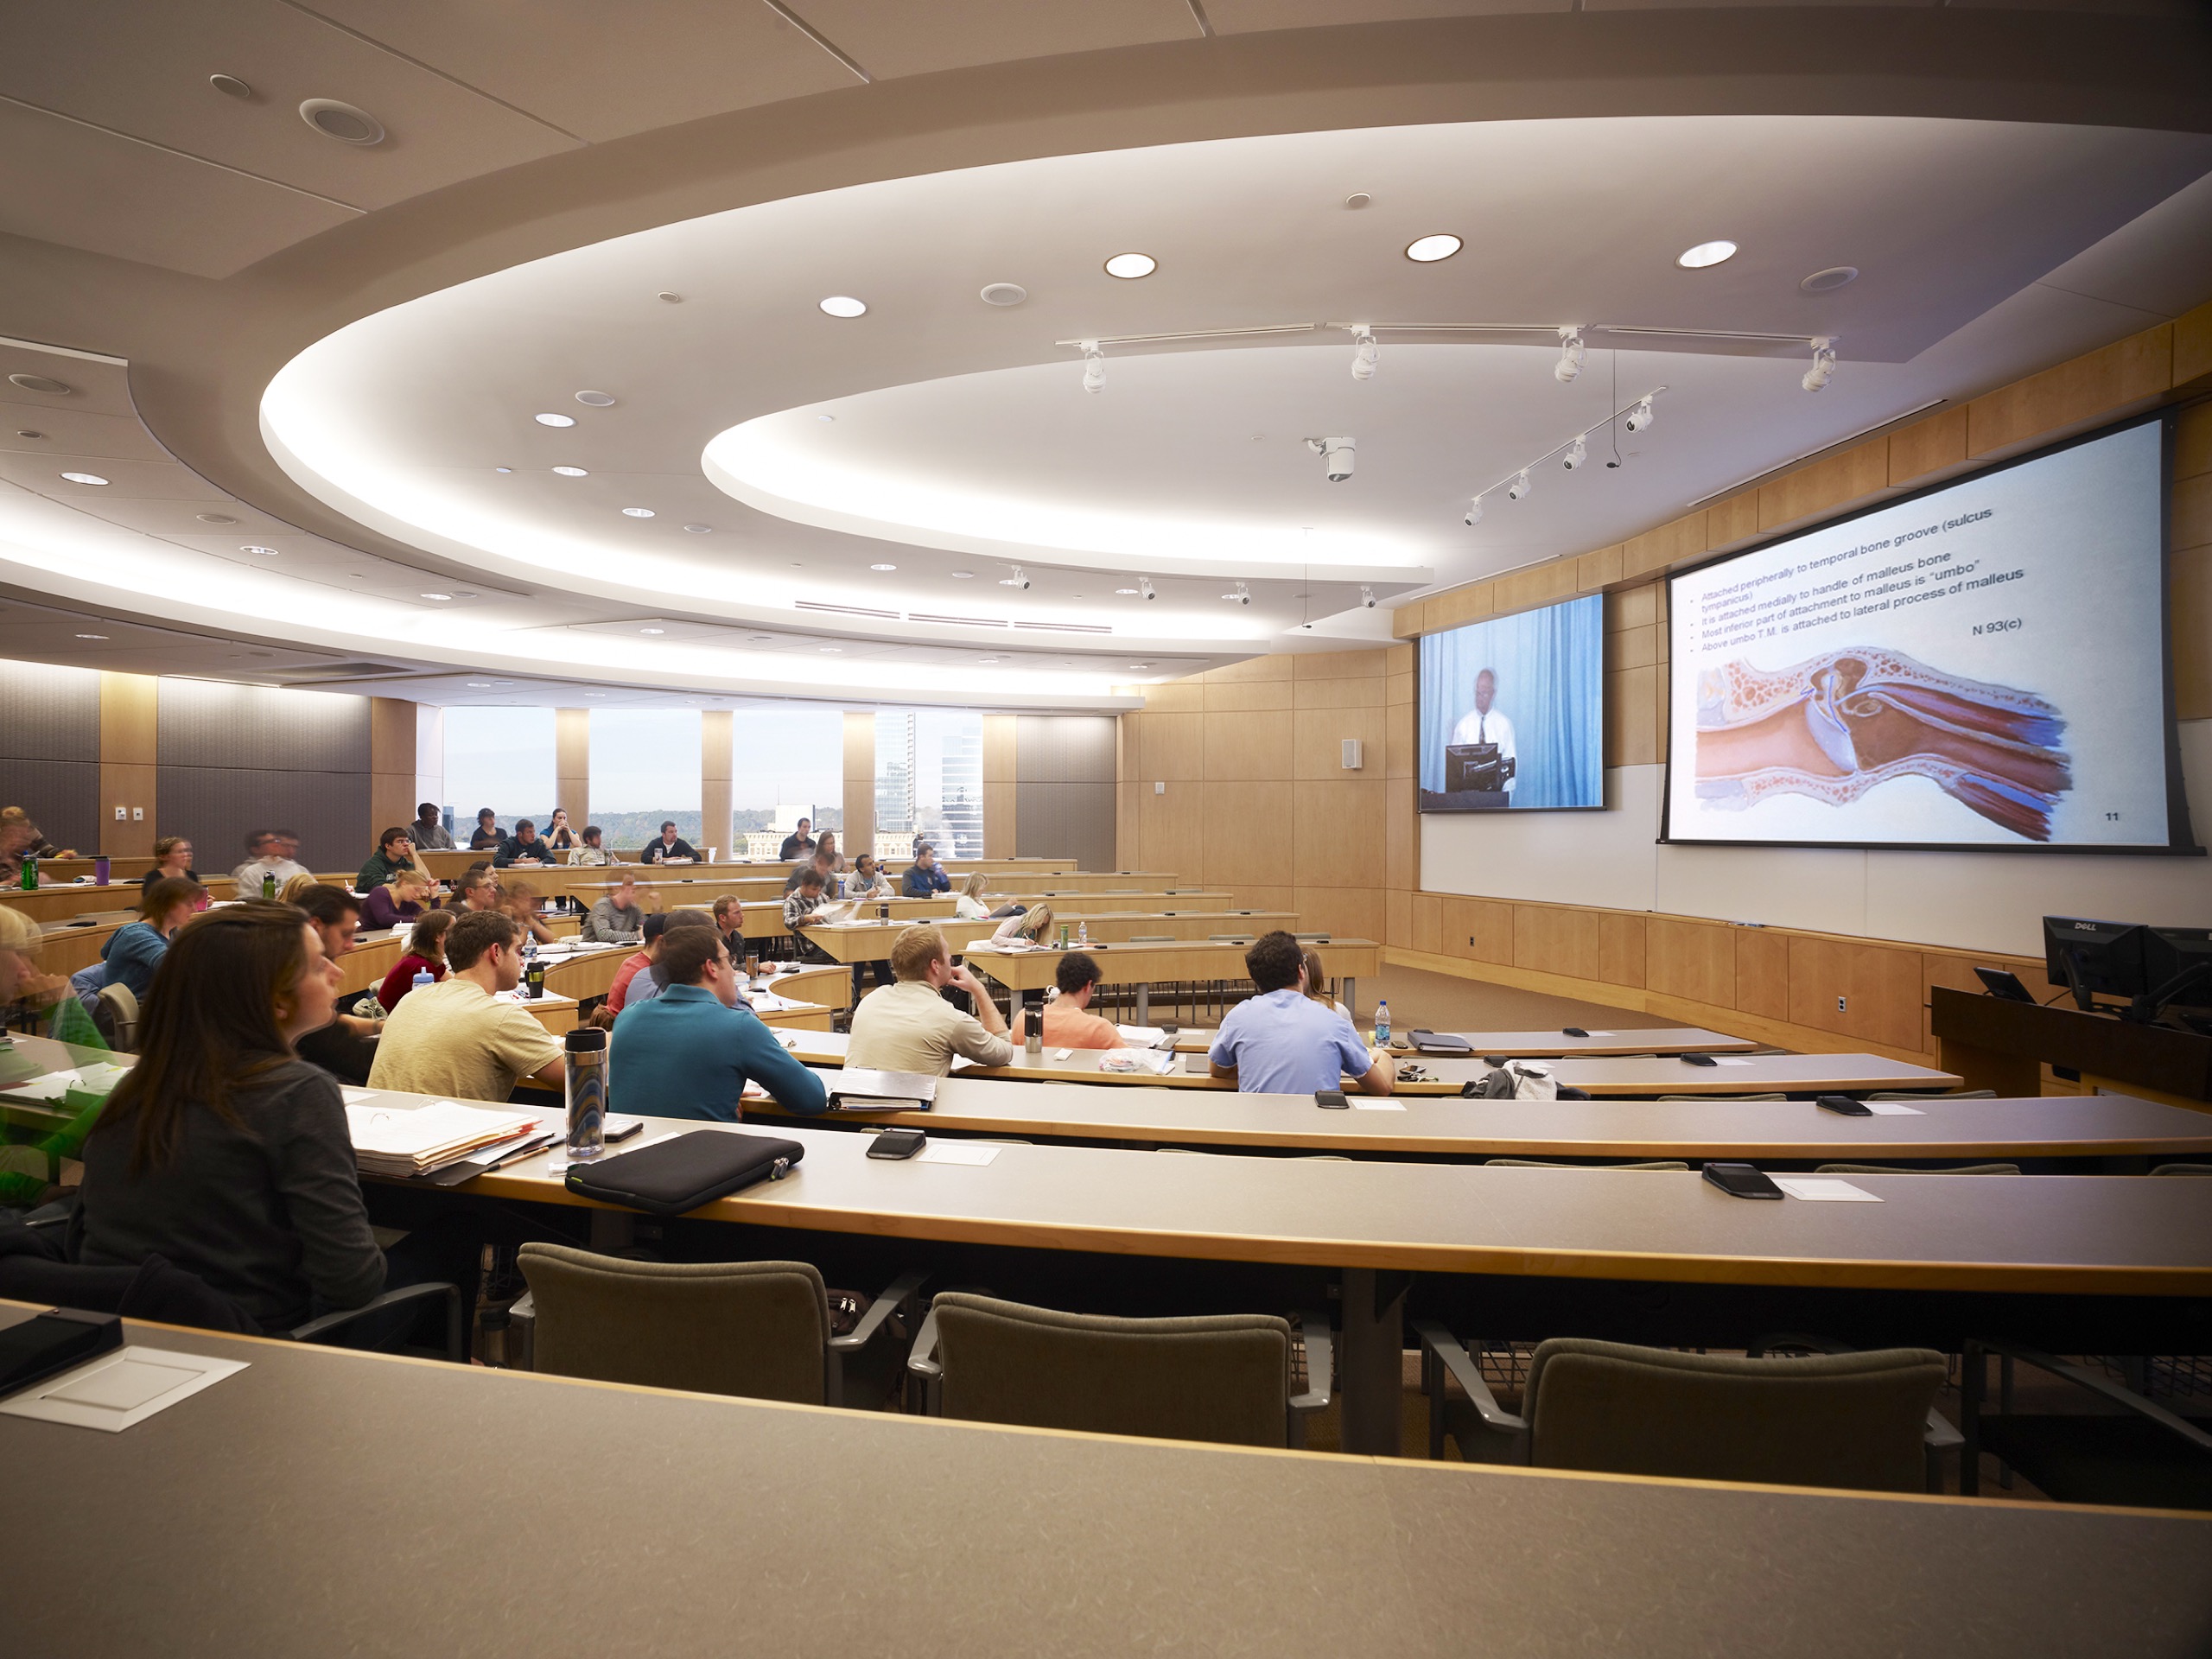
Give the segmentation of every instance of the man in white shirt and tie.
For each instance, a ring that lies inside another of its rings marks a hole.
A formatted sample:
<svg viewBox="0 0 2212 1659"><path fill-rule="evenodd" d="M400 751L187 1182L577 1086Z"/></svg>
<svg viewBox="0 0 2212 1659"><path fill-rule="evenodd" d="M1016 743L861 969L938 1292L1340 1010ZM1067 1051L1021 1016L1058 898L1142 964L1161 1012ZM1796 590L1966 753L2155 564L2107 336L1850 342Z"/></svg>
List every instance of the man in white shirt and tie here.
<svg viewBox="0 0 2212 1659"><path fill-rule="evenodd" d="M1502 787L1506 793L1512 793L1517 783L1511 763L1516 760L1515 735L1510 720L1493 708L1497 680L1492 670L1485 668L1479 671L1475 681L1475 708L1457 721L1449 741L1453 745L1484 743L1495 744L1505 774Z"/></svg>

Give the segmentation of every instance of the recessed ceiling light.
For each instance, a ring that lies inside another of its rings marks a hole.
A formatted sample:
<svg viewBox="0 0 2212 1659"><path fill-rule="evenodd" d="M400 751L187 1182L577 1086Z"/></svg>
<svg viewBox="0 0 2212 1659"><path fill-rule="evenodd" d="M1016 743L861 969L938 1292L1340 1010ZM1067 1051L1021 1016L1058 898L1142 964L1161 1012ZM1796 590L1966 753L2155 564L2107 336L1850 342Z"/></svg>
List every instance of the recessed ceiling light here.
<svg viewBox="0 0 2212 1659"><path fill-rule="evenodd" d="M817 421L823 423L835 423L836 417L833 415L824 413L817 415Z"/></svg>
<svg viewBox="0 0 2212 1659"><path fill-rule="evenodd" d="M772 641L773 636L765 635L748 636L750 643L769 643Z"/></svg>
<svg viewBox="0 0 2212 1659"><path fill-rule="evenodd" d="M973 579L975 573L968 570L954 570L949 574L955 579Z"/></svg>
<svg viewBox="0 0 2212 1659"><path fill-rule="evenodd" d="M1421 237L1408 245L1404 251L1405 257L1417 263L1434 263L1449 257L1459 251L1463 245L1459 237L1447 233L1438 233Z"/></svg>
<svg viewBox="0 0 2212 1659"><path fill-rule="evenodd" d="M603 697L607 695L603 692L594 691L585 692L587 697Z"/></svg>
<svg viewBox="0 0 2212 1659"><path fill-rule="evenodd" d="M70 395L73 390L69 385L49 377L30 372L15 372L8 377L10 382L22 390L48 395Z"/></svg>
<svg viewBox="0 0 2212 1659"><path fill-rule="evenodd" d="M253 92L250 84L240 78L226 73L216 73L209 76L208 82L212 88L227 96L240 99L251 99Z"/></svg>
<svg viewBox="0 0 2212 1659"><path fill-rule="evenodd" d="M1346 197L1343 203L1344 208L1354 211L1363 210L1371 204L1372 197L1368 192L1356 192Z"/></svg>
<svg viewBox="0 0 2212 1659"><path fill-rule="evenodd" d="M613 406L617 401L613 396L601 391L586 390L577 391L575 395L575 401L589 407L602 409Z"/></svg>
<svg viewBox="0 0 2212 1659"><path fill-rule="evenodd" d="M20 438L29 440L42 440L45 435L42 432L27 429L19 429L15 435Z"/></svg>
<svg viewBox="0 0 2212 1659"><path fill-rule="evenodd" d="M341 143L359 146L374 146L385 137L385 129L377 118L356 106L328 99L308 99L297 107L302 118L315 130Z"/></svg>
<svg viewBox="0 0 2212 1659"><path fill-rule="evenodd" d="M566 477L579 478L588 475L587 470L579 467L563 465L556 465L550 469L555 474Z"/></svg>
<svg viewBox="0 0 2212 1659"><path fill-rule="evenodd" d="M897 568L894 563L872 563L870 568L873 571L882 572L894 571Z"/></svg>
<svg viewBox="0 0 2212 1659"><path fill-rule="evenodd" d="M650 518L656 516L653 509L639 507L626 507L620 510L623 515L637 518Z"/></svg>
<svg viewBox="0 0 2212 1659"><path fill-rule="evenodd" d="M818 648L820 652L829 654L842 654L842 647L830 646L823 646Z"/></svg>
<svg viewBox="0 0 2212 1659"><path fill-rule="evenodd" d="M998 657L992 656L981 658L977 660L983 664L995 664L1001 660Z"/></svg>
<svg viewBox="0 0 2212 1659"><path fill-rule="evenodd" d="M1020 285L1010 283L995 283L987 285L980 290L980 297L985 303L997 307L1009 307L1021 304L1027 298L1027 291Z"/></svg>
<svg viewBox="0 0 2212 1659"><path fill-rule="evenodd" d="M663 290L658 293L657 297L664 303L677 304L683 302L684 296L679 293L669 290Z"/></svg>
<svg viewBox="0 0 2212 1659"><path fill-rule="evenodd" d="M257 544L247 544L240 546L239 550L251 554L270 556L277 556L279 550L271 547Z"/></svg>
<svg viewBox="0 0 2212 1659"><path fill-rule="evenodd" d="M1128 667L1135 670L1149 670L1154 668L1155 664L1149 663L1137 663L1129 664Z"/></svg>
<svg viewBox="0 0 2212 1659"><path fill-rule="evenodd" d="M658 627L644 627L639 630L641 634L657 636L665 633L666 630Z"/></svg>
<svg viewBox="0 0 2212 1659"><path fill-rule="evenodd" d="M1125 280L1133 280L1147 276L1157 269L1157 261L1151 256L1139 252L1126 252L1111 257L1104 264L1104 269L1109 275Z"/></svg>
<svg viewBox="0 0 2212 1659"><path fill-rule="evenodd" d="M490 682L467 682L467 685L468 689L493 689Z"/></svg>
<svg viewBox="0 0 2212 1659"><path fill-rule="evenodd" d="M512 467L499 466L493 469L495 474L511 474L513 470Z"/></svg>
<svg viewBox="0 0 2212 1659"><path fill-rule="evenodd" d="M106 640L110 637L104 634L86 632L79 632L75 637L80 639L92 640Z"/></svg>
<svg viewBox="0 0 2212 1659"><path fill-rule="evenodd" d="M450 593L435 592L422 593L419 596L426 600L439 601L450 601L453 596Z"/></svg>
<svg viewBox="0 0 2212 1659"><path fill-rule="evenodd" d="M99 486L108 485L110 480L105 477L90 473L73 471L65 471L60 475L65 480L81 485Z"/></svg>
<svg viewBox="0 0 2212 1659"><path fill-rule="evenodd" d="M208 524L220 525L235 524L238 521L232 516L218 513L202 513L195 515L199 521Z"/></svg>
<svg viewBox="0 0 2212 1659"><path fill-rule="evenodd" d="M682 527L687 533L700 534L712 533L713 526L703 524L693 523L685 524Z"/></svg>
<svg viewBox="0 0 2212 1659"><path fill-rule="evenodd" d="M496 681L493 683L495 686L506 687L512 687L515 683L509 681Z"/></svg>
<svg viewBox="0 0 2212 1659"><path fill-rule="evenodd" d="M576 423L574 417L561 413L547 411L536 413L532 417L537 423L551 428L571 428Z"/></svg>
<svg viewBox="0 0 2212 1659"><path fill-rule="evenodd" d="M1117 595L1130 596L1138 594L1140 590L1134 588L1120 588L1114 590Z"/></svg>
<svg viewBox="0 0 2212 1659"><path fill-rule="evenodd" d="M1843 265L1816 271L1803 278L1799 284L1802 291L1815 294L1831 292L1850 283L1860 274L1858 267Z"/></svg>
<svg viewBox="0 0 2212 1659"><path fill-rule="evenodd" d="M1683 251L1677 258L1677 265L1686 269L1703 269L1721 264L1733 257L1738 251L1738 245L1727 239L1718 239L1697 245Z"/></svg>
<svg viewBox="0 0 2212 1659"><path fill-rule="evenodd" d="M819 301L819 308L827 315L839 319L855 319L865 315L868 308L864 302L849 296L832 296Z"/></svg>

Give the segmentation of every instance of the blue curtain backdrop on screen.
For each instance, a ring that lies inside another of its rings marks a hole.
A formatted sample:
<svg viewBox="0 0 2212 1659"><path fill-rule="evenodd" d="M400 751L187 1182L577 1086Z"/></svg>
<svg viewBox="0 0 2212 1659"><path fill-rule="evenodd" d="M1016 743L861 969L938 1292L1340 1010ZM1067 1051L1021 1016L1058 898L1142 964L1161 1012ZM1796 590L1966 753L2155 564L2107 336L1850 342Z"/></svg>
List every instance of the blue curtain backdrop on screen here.
<svg viewBox="0 0 2212 1659"><path fill-rule="evenodd" d="M1602 806L1603 601L1592 595L1541 609L1472 625L1421 639L1421 786L1426 794L1445 790L1446 750L1456 725L1476 707L1476 677L1486 668L1496 677L1493 709L1510 721L1517 765L1512 810Z"/></svg>

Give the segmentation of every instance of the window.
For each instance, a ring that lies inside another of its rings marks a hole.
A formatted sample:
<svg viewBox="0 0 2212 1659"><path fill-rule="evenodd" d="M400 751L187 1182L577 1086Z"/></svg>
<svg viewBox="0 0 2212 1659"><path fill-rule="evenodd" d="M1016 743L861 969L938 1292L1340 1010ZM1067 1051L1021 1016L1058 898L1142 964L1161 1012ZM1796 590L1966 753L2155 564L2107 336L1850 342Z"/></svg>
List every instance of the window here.
<svg viewBox="0 0 2212 1659"><path fill-rule="evenodd" d="M591 818L604 831L603 844L609 848L638 848L658 836L663 822L675 820L678 835L705 852L707 846L722 847L721 836L702 834L701 713L692 709L594 709L590 712L589 732Z"/></svg>
<svg viewBox="0 0 2212 1659"><path fill-rule="evenodd" d="M452 808L456 843L466 848L479 809L492 807L501 830L512 833L516 819L528 816L542 827L549 821L556 794L555 710L547 707L454 707L444 711L444 789Z"/></svg>
<svg viewBox="0 0 2212 1659"><path fill-rule="evenodd" d="M977 712L950 710L880 711L876 734L876 849L879 857L906 863L916 838L929 840L944 858L976 858L983 850L982 773L982 716Z"/></svg>
<svg viewBox="0 0 2212 1659"><path fill-rule="evenodd" d="M842 828L843 713L835 709L792 707L772 709L741 709L733 711L733 843L745 856L774 858L800 816L810 818L815 830Z"/></svg>

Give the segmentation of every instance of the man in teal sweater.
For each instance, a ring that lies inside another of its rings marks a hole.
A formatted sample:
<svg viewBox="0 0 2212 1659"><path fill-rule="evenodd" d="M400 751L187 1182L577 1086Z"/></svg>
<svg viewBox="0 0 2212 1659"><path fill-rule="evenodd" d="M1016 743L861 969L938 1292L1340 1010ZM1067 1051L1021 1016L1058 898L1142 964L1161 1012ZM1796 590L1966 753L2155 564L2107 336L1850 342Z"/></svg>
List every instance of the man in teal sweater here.
<svg viewBox="0 0 2212 1659"><path fill-rule="evenodd" d="M828 1104L822 1081L785 1050L767 1026L738 1002L737 977L721 933L711 927L671 929L663 936L658 966L667 970L667 987L658 997L625 1007L613 1027L608 1088L610 1109L630 1115L737 1122L741 1093L748 1080L758 1081L785 1109L804 1115L819 1114Z"/></svg>

